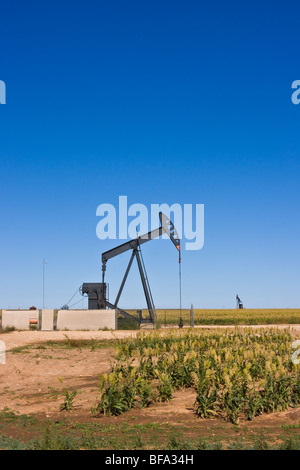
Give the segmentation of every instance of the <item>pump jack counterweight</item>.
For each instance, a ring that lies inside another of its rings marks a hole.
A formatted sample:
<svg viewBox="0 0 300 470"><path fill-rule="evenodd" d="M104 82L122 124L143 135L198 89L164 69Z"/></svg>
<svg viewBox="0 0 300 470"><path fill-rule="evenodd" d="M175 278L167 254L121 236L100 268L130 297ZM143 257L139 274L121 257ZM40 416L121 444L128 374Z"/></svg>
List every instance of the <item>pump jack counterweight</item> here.
<svg viewBox="0 0 300 470"><path fill-rule="evenodd" d="M179 252L179 263L181 262L180 241L176 230L172 222L161 212L159 213L160 227L145 234L120 245L112 249L102 253L102 283L83 283L81 290L82 294L88 294L88 309L104 309L106 308L117 309L123 317L137 320L136 318L124 310L117 307L125 284L134 259L136 258L149 314L149 318L140 318L140 323L150 323L155 324L156 318L155 309L149 284L141 252L141 245L160 236L164 233L167 234ZM110 303L106 297L107 287L105 281L106 264L108 260L113 258L129 250L133 250L121 284L114 304ZM181 302L181 285L180 287L180 304Z"/></svg>

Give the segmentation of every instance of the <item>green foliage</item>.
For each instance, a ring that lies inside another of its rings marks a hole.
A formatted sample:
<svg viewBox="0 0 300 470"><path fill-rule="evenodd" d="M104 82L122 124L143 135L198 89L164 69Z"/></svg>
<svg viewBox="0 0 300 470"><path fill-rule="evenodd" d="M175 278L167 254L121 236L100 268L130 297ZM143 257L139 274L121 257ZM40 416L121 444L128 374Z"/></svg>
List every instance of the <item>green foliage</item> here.
<svg viewBox="0 0 300 470"><path fill-rule="evenodd" d="M64 391L64 401L60 406L60 411L70 411L73 409L74 405L74 400L77 394L77 391L69 392L66 388Z"/></svg>
<svg viewBox="0 0 300 470"><path fill-rule="evenodd" d="M50 427L47 427L41 439L36 439L31 442L28 447L33 450L78 450L78 440L71 435L66 436L58 432L57 430Z"/></svg>
<svg viewBox="0 0 300 470"><path fill-rule="evenodd" d="M199 388L194 406L194 410L197 416L204 418L208 418L217 414L216 407L217 399L218 397L216 388L204 390Z"/></svg>
<svg viewBox="0 0 300 470"><path fill-rule="evenodd" d="M170 377L166 373L162 373L159 375L158 392L158 397L160 401L165 402L171 400L173 396L173 389Z"/></svg>
<svg viewBox="0 0 300 470"><path fill-rule="evenodd" d="M143 377L140 381L138 389L138 396L140 397L141 401L141 406L144 407L148 407L154 399L154 395L153 390L152 383L148 381L144 378Z"/></svg>
<svg viewBox="0 0 300 470"><path fill-rule="evenodd" d="M299 438L288 436L290 437L285 438L285 439L279 447L279 450L300 450L300 442Z"/></svg>
<svg viewBox="0 0 300 470"><path fill-rule="evenodd" d="M213 330L209 331L192 329L184 330L141 332L134 337L119 341L115 354L116 361L110 374L103 376L101 383L101 398L93 409L100 413L117 415L136 406L149 406L152 400L171 401L175 390L182 388L194 388L196 392L194 408L196 415L202 418L214 417L221 415L236 425L242 415L250 420L265 412L282 411L291 406L297 406L300 401L300 367L291 362L291 346L293 339L290 330L280 330L276 328L264 329L242 329L236 328L227 330Z"/></svg>
<svg viewBox="0 0 300 470"><path fill-rule="evenodd" d="M78 392L75 390L72 392L71 393L68 389L64 388L63 393L64 398L64 402L60 405L60 411L70 411L73 409L74 405L74 400ZM63 379L60 377L58 377L58 380L62 383L63 383Z"/></svg>

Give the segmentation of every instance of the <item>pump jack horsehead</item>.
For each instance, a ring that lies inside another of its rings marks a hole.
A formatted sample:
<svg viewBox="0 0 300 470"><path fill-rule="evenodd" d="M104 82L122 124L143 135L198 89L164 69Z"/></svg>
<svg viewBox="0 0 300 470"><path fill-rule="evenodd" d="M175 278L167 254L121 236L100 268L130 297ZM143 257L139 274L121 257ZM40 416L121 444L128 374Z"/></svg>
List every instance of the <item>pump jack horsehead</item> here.
<svg viewBox="0 0 300 470"><path fill-rule="evenodd" d="M82 295L87 294L88 298L88 309L103 309L108 308L113 309L117 309L122 316L126 318L137 319L124 310L118 307L119 300L134 258L136 258L141 279L145 297L149 314L149 318L143 318L140 316L139 323L150 323L155 324L156 318L155 309L149 284L141 252L141 245L166 233L178 251L179 255L179 267L181 262L181 255L180 240L177 232L171 220L161 212L159 213L160 225L158 228L118 246L106 252L102 253L102 283L83 283L80 289ZM108 260L117 256L132 249L132 254L117 295L116 299L114 303L110 303L106 296L106 284L104 280L106 269L106 264Z"/></svg>

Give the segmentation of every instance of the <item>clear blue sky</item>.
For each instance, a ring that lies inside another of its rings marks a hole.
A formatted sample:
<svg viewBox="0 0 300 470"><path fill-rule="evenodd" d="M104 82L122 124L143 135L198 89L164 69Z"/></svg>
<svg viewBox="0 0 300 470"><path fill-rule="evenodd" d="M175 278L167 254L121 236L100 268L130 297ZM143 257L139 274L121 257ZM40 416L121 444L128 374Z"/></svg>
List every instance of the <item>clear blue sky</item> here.
<svg viewBox="0 0 300 470"><path fill-rule="evenodd" d="M119 195L128 195L128 204L176 203L205 204L205 243L202 250L182 252L182 295L184 307L209 308L234 308L237 293L248 308L299 307L300 255L299 187L300 165L300 107L291 103L292 81L300 79L299 43L300 35L300 6L298 1L146 1L2 1L0 24L0 79L7 84L7 104L0 106L0 238L0 307L42 307L42 260L46 258L45 281L45 306L56 309L68 301L82 282L101 281L101 253L119 243L113 240L100 241L96 235L96 207L103 203L117 204ZM179 307L177 253L168 239L144 245L143 254L156 308ZM137 308L145 306L142 289L134 267L119 306ZM116 293L129 257L128 253L107 263L107 276L112 302Z"/></svg>

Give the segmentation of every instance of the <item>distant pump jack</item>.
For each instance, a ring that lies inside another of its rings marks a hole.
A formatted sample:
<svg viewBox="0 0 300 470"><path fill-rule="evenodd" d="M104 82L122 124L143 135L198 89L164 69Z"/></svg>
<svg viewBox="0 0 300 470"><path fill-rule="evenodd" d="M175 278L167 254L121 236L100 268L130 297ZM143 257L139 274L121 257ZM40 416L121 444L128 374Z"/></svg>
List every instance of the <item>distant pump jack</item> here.
<svg viewBox="0 0 300 470"><path fill-rule="evenodd" d="M243 306L243 304L241 300L237 294L236 297L236 304L237 302L236 308L241 309L245 308Z"/></svg>

